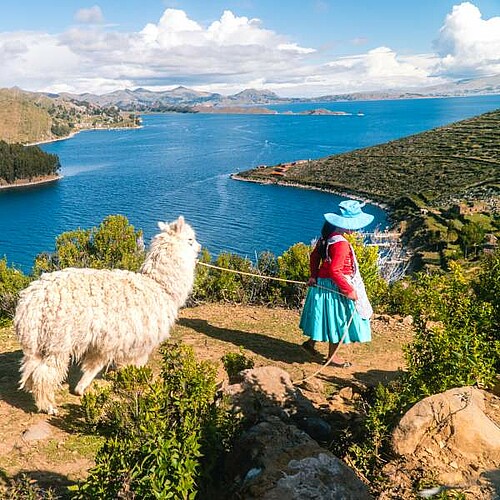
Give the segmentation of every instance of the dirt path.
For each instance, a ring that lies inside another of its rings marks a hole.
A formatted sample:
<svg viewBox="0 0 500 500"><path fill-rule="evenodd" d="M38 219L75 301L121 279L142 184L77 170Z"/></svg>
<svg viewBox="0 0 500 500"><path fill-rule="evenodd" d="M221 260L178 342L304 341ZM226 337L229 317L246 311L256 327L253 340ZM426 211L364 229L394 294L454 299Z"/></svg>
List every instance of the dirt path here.
<svg viewBox="0 0 500 500"><path fill-rule="evenodd" d="M19 364L22 354L11 327L0 331L0 476L15 477L24 472L42 484L61 485L70 484L85 476L87 470L93 463L93 458L101 443L100 438L82 433L79 398L69 393L68 384L64 384L58 396L60 416L52 417L36 413L31 396L17 389ZM199 359L209 359L220 363L221 356L229 352L240 352L240 347L248 358L252 358L256 366L276 365L288 371L294 381L314 373L320 365L299 347L305 339L298 328L299 312L288 310L215 304L183 309L171 336L193 347ZM364 387L387 381L395 377L404 364L402 346L411 340L411 327L400 320L378 316L372 321L373 339L371 343L342 346L340 354L354 365L349 368L328 367L320 376L321 390L332 396L344 387ZM319 345L319 349L326 355L327 345ZM75 376L70 372L70 381Z"/></svg>

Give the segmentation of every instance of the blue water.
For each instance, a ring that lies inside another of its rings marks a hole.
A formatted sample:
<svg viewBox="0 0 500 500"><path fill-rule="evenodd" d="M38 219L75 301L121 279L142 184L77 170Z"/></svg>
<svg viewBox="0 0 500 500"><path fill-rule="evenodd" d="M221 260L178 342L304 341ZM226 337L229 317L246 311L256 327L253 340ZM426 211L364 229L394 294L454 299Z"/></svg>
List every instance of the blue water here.
<svg viewBox="0 0 500 500"><path fill-rule="evenodd" d="M267 249L279 255L297 241L310 242L321 228L323 213L334 209L340 198L334 195L315 191L256 184L231 180L228 174L264 164L270 165L301 159L313 159L385 142L469 117L500 107L500 95L483 97L285 105L273 106L281 111L320 108L350 112L352 116L170 114L144 116L142 129L82 132L71 139L43 145L45 151L59 155L64 178L56 183L23 189L0 191L0 256L5 254L9 263L29 272L35 256L42 251L53 251L56 236L64 231L98 225L107 214L125 214L133 225L144 230L146 242L155 234L157 220L171 221L182 213L197 231L199 241L214 255L224 250L255 258L256 253ZM386 226L386 215L379 207L371 206L365 209L376 216L375 225ZM360 110L365 116L355 116Z"/></svg>

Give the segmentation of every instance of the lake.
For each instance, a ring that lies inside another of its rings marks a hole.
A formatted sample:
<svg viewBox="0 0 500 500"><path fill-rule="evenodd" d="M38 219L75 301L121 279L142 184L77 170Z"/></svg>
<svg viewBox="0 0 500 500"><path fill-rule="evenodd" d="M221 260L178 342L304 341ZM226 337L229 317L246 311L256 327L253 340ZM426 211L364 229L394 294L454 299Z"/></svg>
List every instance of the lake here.
<svg viewBox="0 0 500 500"><path fill-rule="evenodd" d="M230 251L254 259L257 253L268 249L278 255L298 241L309 243L318 233L323 222L322 213L333 210L339 200L337 196L316 191L235 181L228 175L263 164L271 165L302 159L314 159L386 142L486 112L500 107L500 95L460 98L324 103L269 106L282 112L319 108L349 112L352 116L171 114L143 116L143 127L139 129L88 131L80 133L73 138L42 145L42 150L59 155L64 178L57 182L41 186L0 191L0 256L5 255L10 263L29 273L35 256L42 251L53 251L56 236L68 230L98 225L108 214L124 214L135 227L144 231L146 243L155 234L157 220L170 221L182 214L195 229L200 243L214 255L222 251ZM367 206L365 210L375 215L374 226L386 227L386 212L375 206Z"/></svg>

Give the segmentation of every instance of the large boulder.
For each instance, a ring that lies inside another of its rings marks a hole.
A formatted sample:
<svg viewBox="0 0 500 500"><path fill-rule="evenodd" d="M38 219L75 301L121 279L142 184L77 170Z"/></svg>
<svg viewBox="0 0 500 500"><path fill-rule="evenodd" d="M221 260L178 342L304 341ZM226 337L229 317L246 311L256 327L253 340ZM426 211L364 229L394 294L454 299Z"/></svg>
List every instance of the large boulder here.
<svg viewBox="0 0 500 500"><path fill-rule="evenodd" d="M289 500L317 499L332 500L367 500L371 498L366 487L350 468L295 426L284 423L276 416L269 416L266 421L252 427L240 437L227 461L226 474L237 484L236 498L246 499L281 500L285 498Z"/></svg>
<svg viewBox="0 0 500 500"><path fill-rule="evenodd" d="M500 429L496 423L491 420L485 412L485 392L473 387L463 387L449 390L443 393L426 398L415 405L405 414L393 432L392 441L394 451L401 456L418 460L427 467L435 471L443 482L470 482L479 470L488 470L497 468L500 463Z"/></svg>

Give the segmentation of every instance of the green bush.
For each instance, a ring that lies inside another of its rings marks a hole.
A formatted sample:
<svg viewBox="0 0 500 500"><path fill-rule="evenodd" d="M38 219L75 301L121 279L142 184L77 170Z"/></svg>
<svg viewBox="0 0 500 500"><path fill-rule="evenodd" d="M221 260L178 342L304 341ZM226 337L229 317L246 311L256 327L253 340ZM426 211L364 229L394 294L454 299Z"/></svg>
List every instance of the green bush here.
<svg viewBox="0 0 500 500"><path fill-rule="evenodd" d="M32 479L27 474L22 474L14 479L5 480L0 483L0 497L4 500L55 500L60 497L56 494L52 488L43 488L38 485L36 480ZM5 475L2 470L2 476L6 476Z"/></svg>
<svg viewBox="0 0 500 500"><path fill-rule="evenodd" d="M359 270L364 282L367 294L374 308L386 303L389 285L383 278L380 273L378 262L378 247L365 245L360 235L354 233L346 237L353 247L359 266Z"/></svg>
<svg viewBox="0 0 500 500"><path fill-rule="evenodd" d="M284 252L278 259L279 274L280 278L295 281L307 282L310 275L309 258L311 251L311 247L302 243L297 243ZM300 307L307 291L306 287L302 285L287 283L281 285L283 302L291 307Z"/></svg>
<svg viewBox="0 0 500 500"><path fill-rule="evenodd" d="M0 260L0 325L3 325L7 323L13 318L19 296L20 291L28 286L30 282L30 278L17 269L8 266L6 258Z"/></svg>
<svg viewBox="0 0 500 500"><path fill-rule="evenodd" d="M239 352L235 353L228 353L224 355L221 359L224 367L230 379L231 380L236 378L239 373L243 370L250 369L254 367L254 361L250 359L245 355L242 347L241 346Z"/></svg>
<svg viewBox="0 0 500 500"><path fill-rule="evenodd" d="M79 487L75 499L97 498L104 499L127 498L158 499L174 498L179 499L204 498L218 476L215 472L224 453L230 448L232 439L239 425L239 421L230 411L224 402L216 398L216 366L207 362L197 362L191 349L187 347L167 345L162 348L162 371L160 377L153 377L150 369L129 367L112 376L112 387L91 392L83 397L83 406L90 425L107 436L107 440L97 455L95 467L91 469L88 477Z"/></svg>
<svg viewBox="0 0 500 500"><path fill-rule="evenodd" d="M484 301L492 305L492 320L490 336L493 340L500 341L500 247L494 253L485 256L482 263L482 267L476 282L475 287L479 297Z"/></svg>
<svg viewBox="0 0 500 500"><path fill-rule="evenodd" d="M56 238L56 249L53 254L43 253L35 258L34 274L39 275L43 272L49 272L69 267L78 267L107 268L111 269L116 268L136 271L140 268L145 256L142 241L142 231L135 231L134 227L130 225L126 217L121 215L111 215L106 217L99 226L88 229L79 229L63 233Z"/></svg>

